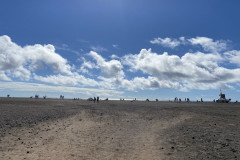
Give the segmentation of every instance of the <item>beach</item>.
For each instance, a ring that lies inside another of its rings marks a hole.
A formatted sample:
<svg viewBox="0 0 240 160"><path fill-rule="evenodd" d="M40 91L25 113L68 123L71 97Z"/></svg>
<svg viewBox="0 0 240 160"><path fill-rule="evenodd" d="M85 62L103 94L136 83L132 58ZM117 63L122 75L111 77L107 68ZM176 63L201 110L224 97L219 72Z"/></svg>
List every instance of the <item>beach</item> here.
<svg viewBox="0 0 240 160"><path fill-rule="evenodd" d="M89 160L102 159L117 159L156 160L175 159L179 160L194 159L240 159L240 103L221 104L209 102L197 102L183 103L146 101L100 101L98 104L91 101L63 99L38 99L16 98L0 98L0 159L18 159L62 160L69 159L85 159Z"/></svg>

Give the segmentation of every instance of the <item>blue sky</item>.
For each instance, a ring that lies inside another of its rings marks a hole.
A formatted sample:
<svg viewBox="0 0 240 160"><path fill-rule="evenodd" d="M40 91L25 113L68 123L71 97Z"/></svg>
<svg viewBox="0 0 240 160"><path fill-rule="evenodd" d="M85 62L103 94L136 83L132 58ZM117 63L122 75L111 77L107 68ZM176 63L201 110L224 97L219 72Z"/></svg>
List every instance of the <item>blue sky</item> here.
<svg viewBox="0 0 240 160"><path fill-rule="evenodd" d="M161 99L165 100L172 99L177 96L183 98L188 97L194 100L202 98L208 100L217 99L220 87L227 95L227 99L240 100L240 23L239 18L240 12L238 8L240 2L236 0L229 1L219 0L208 1L172 0L114 0L70 0L14 1L0 1L0 97L9 94L13 96L30 96L37 93L41 96L56 97L63 93L68 98L77 97L86 98L92 96L115 98Z"/></svg>

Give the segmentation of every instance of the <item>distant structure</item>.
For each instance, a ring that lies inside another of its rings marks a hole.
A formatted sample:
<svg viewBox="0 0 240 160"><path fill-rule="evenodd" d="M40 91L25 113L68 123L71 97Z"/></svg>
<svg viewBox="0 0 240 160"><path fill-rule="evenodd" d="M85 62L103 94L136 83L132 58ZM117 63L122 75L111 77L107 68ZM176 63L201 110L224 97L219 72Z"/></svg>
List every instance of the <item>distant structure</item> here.
<svg viewBox="0 0 240 160"><path fill-rule="evenodd" d="M232 100L231 99L227 99L225 98L225 94L222 93L221 88L220 91L220 95L219 93L220 98L217 100L215 101L218 103L228 103Z"/></svg>
<svg viewBox="0 0 240 160"><path fill-rule="evenodd" d="M7 98L10 98L10 95L8 93Z"/></svg>
<svg viewBox="0 0 240 160"><path fill-rule="evenodd" d="M36 94L35 97L35 99L38 99L39 97L40 96Z"/></svg>

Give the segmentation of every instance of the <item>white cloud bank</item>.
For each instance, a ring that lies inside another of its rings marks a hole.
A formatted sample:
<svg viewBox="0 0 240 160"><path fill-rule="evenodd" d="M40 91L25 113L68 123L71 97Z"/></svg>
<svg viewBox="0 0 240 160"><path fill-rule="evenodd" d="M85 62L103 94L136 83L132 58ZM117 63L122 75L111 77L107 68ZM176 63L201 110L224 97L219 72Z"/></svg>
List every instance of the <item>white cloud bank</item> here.
<svg viewBox="0 0 240 160"><path fill-rule="evenodd" d="M204 51L211 52L218 52L223 51L227 49L227 43L228 41L219 40L215 41L213 39L206 37L199 37L187 39L185 37L181 37L177 39L173 39L168 37L164 38L157 37L159 38L154 38L154 39L150 41L150 43L155 44L161 45L161 46L165 47L172 48L172 49L177 47L180 45L199 45L202 47Z"/></svg>
<svg viewBox="0 0 240 160"><path fill-rule="evenodd" d="M170 55L166 52L161 54L152 52L151 50L143 49L137 54L127 54L116 59L107 60L95 51L90 51L85 58L81 57L81 62L78 70L75 69L77 64L70 64L67 59L56 53L53 45L30 45L22 47L11 41L8 36L0 36L0 80L5 81L4 83L13 84L18 82L6 82L9 81L16 81L20 80L25 82L31 86L30 82L42 82L50 84L77 88L90 87L94 87L104 92L105 90L112 89L140 90L164 88L171 88L183 91L194 89L205 90L210 89L229 88L233 88L233 84L240 84L240 64L238 60L240 59L240 51L235 50L227 51L227 44L223 41L215 41L211 38L201 37L186 39L182 37L176 39L164 38L166 39L157 38L150 43L164 45L168 47L174 48L180 45L199 45L203 47L204 52L186 53L182 56L174 55ZM230 63L237 66L231 69L222 66L223 63ZM39 69L49 70L40 75L36 74ZM86 74L94 78L86 78ZM85 76L80 74L81 73L85 74ZM49 89L54 89L49 86Z"/></svg>
<svg viewBox="0 0 240 160"><path fill-rule="evenodd" d="M102 89L84 88L77 87L59 86L55 86L43 84L34 83L18 82L0 82L0 90L7 89L8 89L16 91L20 91L25 92L25 91L30 92L37 92L52 93L50 92L57 93L69 93L82 94L88 96L96 95L100 95L102 97L112 97L114 98L119 96L123 94L123 92L121 91L110 90Z"/></svg>
<svg viewBox="0 0 240 160"><path fill-rule="evenodd" d="M31 79L34 79L38 81L54 84L67 85L76 85L80 84L86 86L96 86L99 84L95 80L89 79L83 76L78 74L77 72L73 72L73 67L68 63L67 59L63 58L62 56L55 52L55 48L52 44L44 45L36 44L31 46L29 45L22 47L18 45L11 41L10 37L6 36L0 36L0 80L11 81L12 78L17 78L27 81ZM34 74L38 70L48 70L49 67L54 74L55 75L47 75L41 76Z"/></svg>
<svg viewBox="0 0 240 160"><path fill-rule="evenodd" d="M166 53L160 54L154 53L150 50L142 49L139 54L124 55L122 63L130 67L130 72L140 71L151 76L155 77L155 84L167 84L164 86L169 86L169 88L188 89L207 89L226 88L230 88L229 83L236 83L240 81L240 68L233 69L229 69L219 66L219 63L223 62L224 58L219 54L207 54L199 52L195 53L186 53L184 56L180 57L176 55L169 55ZM161 85L155 85L160 88Z"/></svg>

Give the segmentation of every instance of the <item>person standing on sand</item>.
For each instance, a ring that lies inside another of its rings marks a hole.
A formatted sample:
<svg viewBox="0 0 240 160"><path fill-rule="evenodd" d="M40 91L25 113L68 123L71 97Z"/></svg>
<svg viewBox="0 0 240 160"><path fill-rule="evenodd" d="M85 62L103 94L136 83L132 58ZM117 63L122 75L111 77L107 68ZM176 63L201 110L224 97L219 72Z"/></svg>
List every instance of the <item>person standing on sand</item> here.
<svg viewBox="0 0 240 160"><path fill-rule="evenodd" d="M95 104L96 101L96 97L95 96L93 100Z"/></svg>
<svg viewBox="0 0 240 160"><path fill-rule="evenodd" d="M97 103L99 103L99 97L97 97Z"/></svg>

